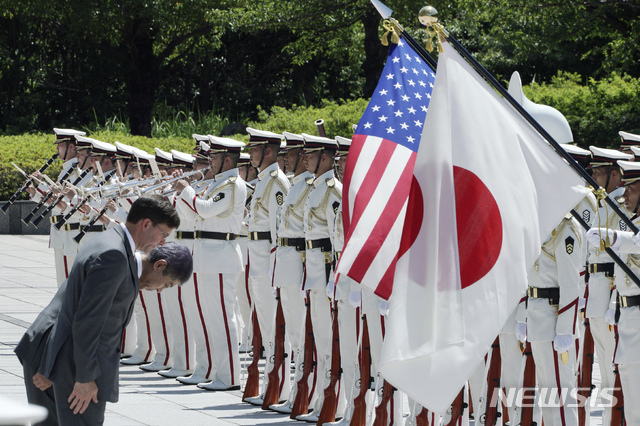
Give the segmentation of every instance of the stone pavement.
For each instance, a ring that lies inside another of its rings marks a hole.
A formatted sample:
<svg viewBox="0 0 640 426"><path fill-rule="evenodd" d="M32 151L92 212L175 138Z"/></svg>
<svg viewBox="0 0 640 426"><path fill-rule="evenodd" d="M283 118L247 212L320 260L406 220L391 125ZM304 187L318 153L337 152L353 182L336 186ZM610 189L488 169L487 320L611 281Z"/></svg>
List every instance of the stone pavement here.
<svg viewBox="0 0 640 426"><path fill-rule="evenodd" d="M120 371L120 401L116 404L107 404L105 425L180 425L184 424L201 425L258 425L301 424L275 412L265 411L241 401L241 391L219 392L207 392L192 386L185 386L172 379L163 378L155 373L143 372L136 366L124 367ZM21 364L13 353L13 349L26 329L50 300L57 289L52 250L48 249L48 236L36 235L0 235L0 396L26 403ZM601 410L597 410L591 420L591 425L600 425ZM599 373L596 368L594 372L595 380L599 385ZM243 365L249 362L248 355L243 355ZM408 409L405 402L405 415Z"/></svg>

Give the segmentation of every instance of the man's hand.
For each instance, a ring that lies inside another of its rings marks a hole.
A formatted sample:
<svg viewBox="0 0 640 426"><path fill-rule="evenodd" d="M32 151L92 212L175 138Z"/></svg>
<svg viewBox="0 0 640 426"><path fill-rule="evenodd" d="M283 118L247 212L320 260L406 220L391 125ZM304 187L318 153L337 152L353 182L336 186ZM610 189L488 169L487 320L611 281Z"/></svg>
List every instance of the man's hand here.
<svg viewBox="0 0 640 426"><path fill-rule="evenodd" d="M73 390L68 399L70 407L74 414L84 413L91 401L98 403L97 395L98 391L98 387L94 381L86 383L82 383L76 382L74 386Z"/></svg>
<svg viewBox="0 0 640 426"><path fill-rule="evenodd" d="M181 193L189 184L186 180L182 179L180 180L178 180L175 184L175 190L177 191L177 195L180 195Z"/></svg>
<svg viewBox="0 0 640 426"><path fill-rule="evenodd" d="M40 373L36 373L32 378L34 384L39 390L44 391L50 387L52 386L52 382Z"/></svg>

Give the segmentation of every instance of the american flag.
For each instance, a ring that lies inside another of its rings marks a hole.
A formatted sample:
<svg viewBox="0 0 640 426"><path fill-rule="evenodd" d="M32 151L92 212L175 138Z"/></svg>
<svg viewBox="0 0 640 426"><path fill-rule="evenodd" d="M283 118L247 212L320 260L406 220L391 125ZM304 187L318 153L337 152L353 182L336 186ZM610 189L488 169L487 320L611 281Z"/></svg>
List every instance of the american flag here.
<svg viewBox="0 0 640 426"><path fill-rule="evenodd" d="M434 71L401 36L399 43L390 47L388 58L377 87L358 125L353 139L345 171L343 197L343 219L345 231L345 244L337 271L371 289L378 295L386 299L390 296L396 263L401 245L403 227L413 176L413 170L435 77Z"/></svg>

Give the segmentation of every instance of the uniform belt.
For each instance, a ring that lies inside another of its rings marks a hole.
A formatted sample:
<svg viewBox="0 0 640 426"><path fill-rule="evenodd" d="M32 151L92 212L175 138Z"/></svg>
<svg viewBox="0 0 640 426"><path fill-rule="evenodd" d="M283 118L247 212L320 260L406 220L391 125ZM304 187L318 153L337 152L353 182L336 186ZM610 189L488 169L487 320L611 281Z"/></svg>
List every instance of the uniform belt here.
<svg viewBox="0 0 640 426"><path fill-rule="evenodd" d="M589 264L589 274L600 273L604 273L606 277L611 278L614 276L614 265L613 261L608 263L601 263Z"/></svg>
<svg viewBox="0 0 640 426"><path fill-rule="evenodd" d="M321 239L311 240L306 240L306 248L307 250L316 248L320 248L323 252L331 252L332 250L332 246L330 238L325 238Z"/></svg>
<svg viewBox="0 0 640 426"><path fill-rule="evenodd" d="M175 231L174 234L175 239L194 239L194 234L196 234L192 231Z"/></svg>
<svg viewBox="0 0 640 426"><path fill-rule="evenodd" d="M294 247L299 251L305 251L305 239L303 238L278 238L277 241L277 245L280 247Z"/></svg>
<svg viewBox="0 0 640 426"><path fill-rule="evenodd" d="M51 215L49 219L50 223L54 224L58 222L64 218L64 216L62 215Z"/></svg>
<svg viewBox="0 0 640 426"><path fill-rule="evenodd" d="M560 288L538 288L529 286L527 291L527 295L531 298L544 298L549 299L549 303L552 305L558 305L560 296Z"/></svg>
<svg viewBox="0 0 640 426"><path fill-rule="evenodd" d="M621 308L626 308L636 306L640 306L640 295L632 296L622 296L618 295L618 303Z"/></svg>
<svg viewBox="0 0 640 426"><path fill-rule="evenodd" d="M197 230L199 231L195 231L195 239L205 239L226 240L228 241L236 239L236 234L230 233L215 232L201 231Z"/></svg>
<svg viewBox="0 0 640 426"><path fill-rule="evenodd" d="M80 230L84 231L85 233L88 232L102 232L107 228L103 225L94 225L90 226L84 225L82 226L80 226Z"/></svg>
<svg viewBox="0 0 640 426"><path fill-rule="evenodd" d="M78 223L65 223L61 229L65 231L79 230L80 228L80 224Z"/></svg>
<svg viewBox="0 0 640 426"><path fill-rule="evenodd" d="M248 238L250 241L263 240L267 240L271 241L271 234L269 231L259 232L258 231L248 232Z"/></svg>

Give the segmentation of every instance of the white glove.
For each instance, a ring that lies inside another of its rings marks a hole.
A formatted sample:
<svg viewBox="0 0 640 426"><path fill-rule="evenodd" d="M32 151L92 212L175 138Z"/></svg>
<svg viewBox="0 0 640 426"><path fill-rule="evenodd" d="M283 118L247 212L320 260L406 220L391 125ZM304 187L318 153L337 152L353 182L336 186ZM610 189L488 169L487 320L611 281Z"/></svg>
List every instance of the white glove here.
<svg viewBox="0 0 640 426"><path fill-rule="evenodd" d="M615 250L620 247L621 243L620 239L615 238L615 231L611 229L605 228L592 227L586 232L585 237L592 245L596 246L600 246L600 240L604 241L608 238L611 244L611 249ZM616 241L614 242L614 237Z"/></svg>
<svg viewBox="0 0 640 426"><path fill-rule="evenodd" d="M557 334L555 338L553 344L555 350L559 353L563 353L568 351L574 343L574 338L570 335Z"/></svg>
<svg viewBox="0 0 640 426"><path fill-rule="evenodd" d="M275 287L273 287L272 291L272 295L274 298L274 300L277 296L277 288Z"/></svg>
<svg viewBox="0 0 640 426"><path fill-rule="evenodd" d="M387 316L389 312L389 302L385 301L380 301L379 303L379 307L380 315L385 316Z"/></svg>
<svg viewBox="0 0 640 426"><path fill-rule="evenodd" d="M632 239L635 244L640 246L640 234L634 234L632 237Z"/></svg>
<svg viewBox="0 0 640 426"><path fill-rule="evenodd" d="M329 281L326 286L326 291L327 297L333 300L334 296L335 285L334 281Z"/></svg>
<svg viewBox="0 0 640 426"><path fill-rule="evenodd" d="M362 295L361 291L351 291L349 295L349 302L351 306L355 308L359 308L361 305Z"/></svg>
<svg viewBox="0 0 640 426"><path fill-rule="evenodd" d="M615 309L611 309L611 308L607 310L604 317L606 322L610 325L615 325Z"/></svg>
<svg viewBox="0 0 640 426"><path fill-rule="evenodd" d="M526 341L527 333L527 326L526 322L524 322L518 321L515 328L515 335L518 340L523 343L527 342Z"/></svg>
<svg viewBox="0 0 640 426"><path fill-rule="evenodd" d="M586 304L586 298L582 297L579 297L578 305L578 309L580 310L585 308Z"/></svg>

